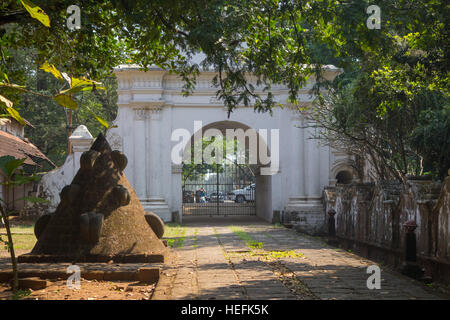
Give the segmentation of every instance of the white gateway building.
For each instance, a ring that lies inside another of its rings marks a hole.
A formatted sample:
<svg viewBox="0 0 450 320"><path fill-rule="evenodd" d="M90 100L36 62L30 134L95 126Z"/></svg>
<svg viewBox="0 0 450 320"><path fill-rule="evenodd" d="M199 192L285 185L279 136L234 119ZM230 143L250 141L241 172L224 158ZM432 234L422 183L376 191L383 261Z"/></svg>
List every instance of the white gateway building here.
<svg viewBox="0 0 450 320"><path fill-rule="evenodd" d="M141 71L137 66L125 65L114 70L118 80L118 114L114 123L117 127L108 130L107 138L112 148L123 152L129 158L125 173L135 190L144 208L157 214L165 221L180 220L187 212L185 206L203 206L207 215L219 213L219 206L235 206L236 196L232 197L234 192L217 187L217 192L208 191L204 201L199 201L198 190L201 186L187 191L183 175L183 166L173 155L179 153L183 157L189 150L190 142L201 138L208 129L215 129L225 133L227 129L254 129L258 134L259 150L262 145L273 159L265 167L259 159L257 169L252 171L254 176L247 186L241 186L237 183L229 183L232 189L254 188L254 195L239 205L254 206L254 214L271 223L274 216L289 213L298 216L297 222L306 229L313 229L324 222L322 199L323 187L335 184L337 174L342 171L353 174L345 155L332 151L329 147L320 145L316 139L311 139L313 129L303 128L307 125L300 112L287 104L288 92L286 87L276 86L272 89L276 101L286 106L274 108L273 114L255 112L253 108L239 107L229 116L222 102L216 99L216 88L210 84L215 72L202 72L198 77L195 91L189 97L182 94L183 81L177 76L159 68L151 68L148 72ZM311 104L314 98L310 93L313 83L313 79L299 93L299 100L302 105ZM340 71L333 67L325 67L325 77L332 80ZM173 132L189 132L190 139L184 140ZM206 174L205 185L214 180L213 174Z"/></svg>

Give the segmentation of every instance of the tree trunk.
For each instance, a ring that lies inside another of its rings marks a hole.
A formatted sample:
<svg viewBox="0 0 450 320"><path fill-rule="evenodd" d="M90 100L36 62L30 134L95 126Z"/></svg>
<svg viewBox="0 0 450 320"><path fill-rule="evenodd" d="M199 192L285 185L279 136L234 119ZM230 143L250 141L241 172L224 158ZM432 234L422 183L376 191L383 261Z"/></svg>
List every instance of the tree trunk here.
<svg viewBox="0 0 450 320"><path fill-rule="evenodd" d="M13 242L8 216L2 206L0 204L0 209L1 215L4 221L6 231L7 231L8 242L8 246L10 253L13 271L13 286L12 284L13 293L16 293L18 289L18 271Z"/></svg>

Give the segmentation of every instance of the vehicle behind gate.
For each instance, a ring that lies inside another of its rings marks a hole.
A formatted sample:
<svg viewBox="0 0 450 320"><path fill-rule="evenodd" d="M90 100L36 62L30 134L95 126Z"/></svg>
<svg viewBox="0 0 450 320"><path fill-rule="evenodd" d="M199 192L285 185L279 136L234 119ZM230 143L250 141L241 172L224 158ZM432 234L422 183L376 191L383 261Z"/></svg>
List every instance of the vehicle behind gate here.
<svg viewBox="0 0 450 320"><path fill-rule="evenodd" d="M201 216L255 215L256 215L255 200L255 180L253 172L249 166L233 164L224 164L216 166L199 166L194 168L190 167L184 172L182 213L186 216L190 215Z"/></svg>

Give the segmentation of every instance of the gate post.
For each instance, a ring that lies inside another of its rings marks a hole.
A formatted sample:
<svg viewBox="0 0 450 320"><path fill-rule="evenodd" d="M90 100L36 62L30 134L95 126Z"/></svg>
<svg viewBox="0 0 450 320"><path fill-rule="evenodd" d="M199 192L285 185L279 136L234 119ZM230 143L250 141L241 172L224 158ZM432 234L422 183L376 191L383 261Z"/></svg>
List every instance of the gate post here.
<svg viewBox="0 0 450 320"><path fill-rule="evenodd" d="M328 238L327 243L331 245L337 246L339 244L336 237L335 219L334 216L336 215L336 211L334 209L330 209L327 213L329 217L328 218Z"/></svg>
<svg viewBox="0 0 450 320"><path fill-rule="evenodd" d="M406 275L416 279L421 279L424 273L417 262L416 241L415 229L417 228L417 224L413 220L409 220L403 225L405 229L405 255L404 257L405 261L403 262L401 272Z"/></svg>
<svg viewBox="0 0 450 320"><path fill-rule="evenodd" d="M260 218L270 223L271 223L273 218L272 197L272 175L267 175L255 174L255 199L256 215Z"/></svg>

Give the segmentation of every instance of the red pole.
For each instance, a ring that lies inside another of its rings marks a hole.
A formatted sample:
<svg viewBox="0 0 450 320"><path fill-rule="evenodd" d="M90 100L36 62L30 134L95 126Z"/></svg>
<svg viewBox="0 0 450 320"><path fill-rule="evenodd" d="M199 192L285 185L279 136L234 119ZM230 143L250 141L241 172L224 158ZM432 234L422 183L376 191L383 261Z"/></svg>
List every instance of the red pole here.
<svg viewBox="0 0 450 320"><path fill-rule="evenodd" d="M71 136L72 132L72 109L69 109L69 122L68 127L69 125L68 132L68 139ZM71 153L71 143L69 139L68 140L68 153L66 154L70 155Z"/></svg>

